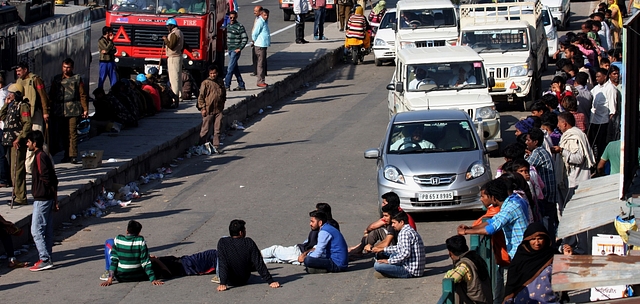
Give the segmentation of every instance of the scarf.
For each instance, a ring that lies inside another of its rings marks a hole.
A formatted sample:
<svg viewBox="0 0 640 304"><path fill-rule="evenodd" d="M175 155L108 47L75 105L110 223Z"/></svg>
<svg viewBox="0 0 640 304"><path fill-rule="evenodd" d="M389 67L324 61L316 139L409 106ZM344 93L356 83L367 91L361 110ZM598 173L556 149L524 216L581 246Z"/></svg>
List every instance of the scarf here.
<svg viewBox="0 0 640 304"><path fill-rule="evenodd" d="M591 149L588 144L588 139L584 132L583 132L578 128L574 126L562 134L559 145L561 147L564 149L574 150L576 148L581 149L586 161L589 168L591 168L596 165L595 158ZM563 159L564 163L568 173L570 168L568 161Z"/></svg>
<svg viewBox="0 0 640 304"><path fill-rule="evenodd" d="M384 0L380 0L372 10L373 10L374 14L378 15L379 14L386 8L386 1Z"/></svg>
<svg viewBox="0 0 640 304"><path fill-rule="evenodd" d="M542 223L537 222L529 225L524 234L523 241L518 247L515 255L510 265L507 278L507 282L505 288L505 300L515 297L519 292L536 278L548 266L552 263L555 251L551 246L551 240L546 229ZM534 250L530 245L528 241L540 235L546 237L546 242L540 250Z"/></svg>

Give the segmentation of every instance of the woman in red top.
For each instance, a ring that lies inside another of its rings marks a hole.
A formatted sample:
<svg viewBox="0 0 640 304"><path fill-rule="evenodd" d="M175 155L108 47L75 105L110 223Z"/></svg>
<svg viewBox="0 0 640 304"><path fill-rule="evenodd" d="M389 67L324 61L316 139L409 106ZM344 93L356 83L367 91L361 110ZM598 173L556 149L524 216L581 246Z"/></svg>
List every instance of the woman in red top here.
<svg viewBox="0 0 640 304"><path fill-rule="evenodd" d="M558 101L558 103L562 106L561 101L562 103L563 98L567 96L573 96L573 92L571 90L567 90L566 85L566 81L564 77L560 76L555 76L552 81L551 86L551 92L557 97Z"/></svg>

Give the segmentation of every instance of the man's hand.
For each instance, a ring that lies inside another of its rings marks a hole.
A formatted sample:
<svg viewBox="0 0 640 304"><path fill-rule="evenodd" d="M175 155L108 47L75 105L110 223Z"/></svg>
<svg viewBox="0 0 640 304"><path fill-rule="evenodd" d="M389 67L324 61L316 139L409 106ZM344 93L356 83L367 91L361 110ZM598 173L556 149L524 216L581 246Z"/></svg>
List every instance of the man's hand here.
<svg viewBox="0 0 640 304"><path fill-rule="evenodd" d="M366 244L368 245L365 245L364 250L366 252L371 252L373 248L374 247L370 244Z"/></svg>
<svg viewBox="0 0 640 304"><path fill-rule="evenodd" d="M14 140L12 144L12 145L15 149L19 149L20 145L19 144L19 138L15 140Z"/></svg>
<svg viewBox="0 0 640 304"><path fill-rule="evenodd" d="M303 252L298 258L298 262L301 263L305 262L304 261L304 260L308 254L308 252Z"/></svg>
<svg viewBox="0 0 640 304"><path fill-rule="evenodd" d="M371 252L376 253L383 252L384 250L384 248L377 247L373 247L372 249L371 247Z"/></svg>
<svg viewBox="0 0 640 304"><path fill-rule="evenodd" d="M43 118L45 122L48 122L49 116L49 114L43 114Z"/></svg>
<svg viewBox="0 0 640 304"><path fill-rule="evenodd" d="M101 283L100 286L106 287L112 285L112 278L108 278L107 281Z"/></svg>
<svg viewBox="0 0 640 304"><path fill-rule="evenodd" d="M165 283L159 280L155 280L151 282L153 284L151 285L157 286L162 285Z"/></svg>
<svg viewBox="0 0 640 304"><path fill-rule="evenodd" d="M233 51L236 53L240 53L241 51L241 49L237 49Z"/></svg>
<svg viewBox="0 0 640 304"><path fill-rule="evenodd" d="M85 118L85 120L88 116L88 111L84 110L86 111L83 111L82 118Z"/></svg>
<svg viewBox="0 0 640 304"><path fill-rule="evenodd" d="M388 264L388 259L380 259L382 260L377 260L378 263L383 264Z"/></svg>
<svg viewBox="0 0 640 304"><path fill-rule="evenodd" d="M465 230L470 228L462 224L458 226L457 231L458 235L465 235Z"/></svg>
<svg viewBox="0 0 640 304"><path fill-rule="evenodd" d="M227 285L221 284L217 287L218 292L219 291L224 291L228 289Z"/></svg>
<svg viewBox="0 0 640 304"><path fill-rule="evenodd" d="M550 148L552 153L561 153L563 150L564 149L558 146L554 146Z"/></svg>
<svg viewBox="0 0 640 304"><path fill-rule="evenodd" d="M568 256L569 255L573 255L573 249L570 245L566 244L564 244L562 248L563 254L564 255Z"/></svg>
<svg viewBox="0 0 640 304"><path fill-rule="evenodd" d="M59 202L57 200L54 204L53 209L54 213L55 212L61 211L60 210Z"/></svg>
<svg viewBox="0 0 640 304"><path fill-rule="evenodd" d="M204 109L202 109L201 112L202 117L205 118L207 115L206 110Z"/></svg>
<svg viewBox="0 0 640 304"><path fill-rule="evenodd" d="M102 54L106 54L108 52L106 50L102 50L101 52Z"/></svg>
<svg viewBox="0 0 640 304"><path fill-rule="evenodd" d="M280 286L281 285L277 282L273 282L268 285L272 288L279 288Z"/></svg>

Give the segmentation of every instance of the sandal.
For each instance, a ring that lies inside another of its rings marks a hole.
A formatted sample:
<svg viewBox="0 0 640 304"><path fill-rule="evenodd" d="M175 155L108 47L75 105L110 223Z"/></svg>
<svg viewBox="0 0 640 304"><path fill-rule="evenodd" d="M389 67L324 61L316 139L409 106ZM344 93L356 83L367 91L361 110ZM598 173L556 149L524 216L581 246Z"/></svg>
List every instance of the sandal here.
<svg viewBox="0 0 640 304"><path fill-rule="evenodd" d="M28 262L12 261L10 262L9 263L9 268L24 268L29 266L29 264Z"/></svg>

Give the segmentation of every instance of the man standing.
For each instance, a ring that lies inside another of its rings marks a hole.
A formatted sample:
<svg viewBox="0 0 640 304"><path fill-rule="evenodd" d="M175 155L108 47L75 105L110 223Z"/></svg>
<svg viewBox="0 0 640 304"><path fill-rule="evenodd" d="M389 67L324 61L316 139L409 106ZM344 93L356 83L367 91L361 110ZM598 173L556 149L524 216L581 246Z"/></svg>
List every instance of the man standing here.
<svg viewBox="0 0 640 304"><path fill-rule="evenodd" d="M593 97L587 85L589 76L586 72L580 72L576 75L574 84L578 94L576 98L578 102L578 112L585 114L588 120L590 120L592 104Z"/></svg>
<svg viewBox="0 0 640 304"><path fill-rule="evenodd" d="M34 198L31 232L37 249L39 254L39 261L34 264L30 269L32 271L38 271L52 268L53 264L51 259L53 242L53 218L52 211L59 210L57 199L58 181L53 164L50 157L42 151L44 140L44 134L40 131L33 131L28 135L27 144L28 149L34 153L34 161L32 171L32 194Z"/></svg>
<svg viewBox="0 0 640 304"><path fill-rule="evenodd" d="M181 93L182 89L182 80L181 76L182 68L182 58L184 42L183 34L178 27L175 18L169 18L166 23L169 32L168 36L163 36L162 38L166 46L167 64L167 68L172 91L181 100L183 97ZM175 104L176 109L179 104Z"/></svg>
<svg viewBox="0 0 640 304"><path fill-rule="evenodd" d="M317 244L314 250L310 252L302 254L299 259L304 261L308 273L315 273L338 272L345 271L348 266L348 250L346 242L339 230L327 223L327 215L323 212L315 210L309 213L310 219L310 225L312 230L319 230Z"/></svg>
<svg viewBox="0 0 640 304"><path fill-rule="evenodd" d="M252 33L252 38L254 41L254 47L257 58L257 86L263 88L269 86L265 82L267 63L267 49L270 45L270 30L268 25L269 11L268 9L263 9L260 16L257 20Z"/></svg>
<svg viewBox="0 0 640 304"><path fill-rule="evenodd" d="M42 79L37 75L29 72L29 68L27 62L22 62L17 65L16 71L17 77L16 83L21 85L23 89L23 97L28 104L29 102L31 114L32 130L38 130L45 132L44 124L48 122L50 108L49 99L45 89L45 85ZM26 167L27 173L29 173L33 159L33 154L29 151L27 151L26 160ZM45 143L45 150L49 148Z"/></svg>
<svg viewBox="0 0 640 304"><path fill-rule="evenodd" d="M314 40L328 40L324 35L324 24L326 17L326 0L313 0L314 18Z"/></svg>
<svg viewBox="0 0 640 304"><path fill-rule="evenodd" d="M31 110L29 103L25 102L23 98L23 89L22 85L16 83L9 87L5 103L0 111L0 117L4 124L2 143L8 153L7 156L9 162L11 178L14 188L15 205L27 205L26 190L26 174L25 161L27 148L26 143L27 135L32 131Z"/></svg>
<svg viewBox="0 0 640 304"><path fill-rule="evenodd" d="M346 24L347 25L348 21L353 5L353 0L338 0L337 5L338 22L337 22L339 29L342 33L345 29Z"/></svg>
<svg viewBox="0 0 640 304"><path fill-rule="evenodd" d="M248 42L248 37L244 26L237 20L238 16L237 11L231 11L229 14L230 23L227 28L227 44L229 60L229 63L224 83L226 90L230 90L232 78L235 74L238 83L238 87L233 89L235 91L244 91L246 90L244 82L238 66L238 61L242 51Z"/></svg>
<svg viewBox="0 0 640 304"><path fill-rule="evenodd" d="M608 71L604 69L599 69L596 74L596 83L597 83L591 91L593 97L589 133L589 142L595 146L595 152L596 162L598 162L602 153L607 145L607 136L610 119L616 114L618 93L617 89L612 84L608 79Z"/></svg>
<svg viewBox="0 0 640 304"><path fill-rule="evenodd" d="M224 237L220 239L217 246L218 260L218 267L216 267L217 274L211 281L219 284L217 291L223 291L227 290L229 284L236 286L246 285L253 269L257 270L261 277L269 284L271 288L276 288L280 287L279 283L274 281L262 259L260 252L255 242L250 238L246 237L245 221L236 219L230 222L229 229L230 237Z"/></svg>
<svg viewBox="0 0 640 304"><path fill-rule="evenodd" d="M253 70L252 71L251 76L256 76L257 74L257 55L255 46L254 42L251 42L252 56L252 66ZM253 10L254 17L254 25L253 23L252 34L255 29L258 21L261 17L262 10L263 10L262 6L255 6Z"/></svg>
<svg viewBox="0 0 640 304"><path fill-rule="evenodd" d="M53 109L54 119L52 136L58 139L53 141L55 147L61 141L63 145L64 152L63 163L70 162L74 164L78 164L77 137L77 127L78 117L87 118L88 112L87 95L83 81L80 75L73 73L74 65L74 61L70 58L66 58L62 64L62 74L56 75L53 80L50 90L50 98L53 104Z"/></svg>
<svg viewBox="0 0 640 304"><path fill-rule="evenodd" d="M575 126L575 118L570 112L563 112L558 115L558 127L562 133L562 135L559 146L552 146L552 152L562 154L563 165L559 169L563 170L563 181L558 181L561 195L562 204L559 209L561 215L566 204L571 198L580 182L590 179L590 168L596 165L596 161L588 140L585 134Z"/></svg>
<svg viewBox="0 0 640 304"><path fill-rule="evenodd" d="M548 221L552 221L552 223L545 223L545 225L549 231L555 231L555 229L548 229L556 226L557 224L557 211L556 200L557 186L555 177L554 164L551 154L543 147L544 139L544 133L541 129L535 128L527 133L525 142L528 152L527 160L532 167L533 165L543 182L544 186L542 190L544 198L538 201L538 205L543 206L543 217L546 217Z"/></svg>
<svg viewBox="0 0 640 304"><path fill-rule="evenodd" d="M103 84L108 75L110 82L110 86L113 87L117 83L118 79L116 71L116 65L114 60L115 58L116 48L112 40L113 40L114 35L111 27L106 26L102 28L102 35L99 39L98 43L99 53L99 71L98 88L103 88Z"/></svg>
<svg viewBox="0 0 640 304"><path fill-rule="evenodd" d="M198 99L197 104L202 116L202 123L200 135L199 145L210 144L209 139L212 133L212 126L213 128L213 148L211 152L217 154L221 154L219 137L224 106L226 99L226 91L222 82L218 77L217 67L213 66L208 67L209 77L203 81L200 87L200 93Z"/></svg>
<svg viewBox="0 0 640 304"><path fill-rule="evenodd" d="M420 277L424 274L425 256L424 245L421 236L412 228L408 225L408 215L403 211L399 211L391 220L392 227L397 233L397 245L390 246L383 248L375 247L371 250L376 253L382 252L390 257L387 259L380 259L375 262L374 268L377 272L376 274L379 278L384 277L403 278Z"/></svg>
<svg viewBox="0 0 640 304"><path fill-rule="evenodd" d="M296 44L304 44L309 42L304 39L304 31L306 15L309 11L309 5L308 0L293 0L293 11L295 15L295 31L296 41L295 39Z"/></svg>

